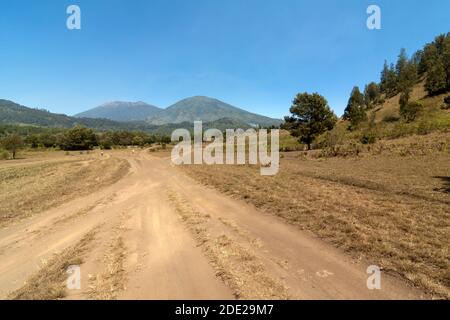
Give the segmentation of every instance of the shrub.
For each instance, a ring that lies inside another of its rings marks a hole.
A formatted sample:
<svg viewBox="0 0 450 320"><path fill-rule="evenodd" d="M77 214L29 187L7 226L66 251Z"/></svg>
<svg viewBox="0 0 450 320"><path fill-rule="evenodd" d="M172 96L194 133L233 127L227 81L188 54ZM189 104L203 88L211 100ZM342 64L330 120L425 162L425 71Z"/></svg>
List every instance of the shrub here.
<svg viewBox="0 0 450 320"><path fill-rule="evenodd" d="M419 114L423 109L423 105L419 102L410 102L400 106L400 116L408 122L411 122L415 120Z"/></svg>
<svg viewBox="0 0 450 320"><path fill-rule="evenodd" d="M367 131L366 133L365 131L360 139L360 142L363 144L372 144L376 142L377 138L376 133L372 131Z"/></svg>
<svg viewBox="0 0 450 320"><path fill-rule="evenodd" d="M383 119L382 121L385 122L389 123L394 122L396 122L400 120L401 119L397 116L392 114L388 115L386 115Z"/></svg>
<svg viewBox="0 0 450 320"><path fill-rule="evenodd" d="M97 139L93 130L80 126L75 126L75 127L65 132L60 145L61 149L66 150L88 150L97 144Z"/></svg>
<svg viewBox="0 0 450 320"><path fill-rule="evenodd" d="M9 155L7 151L3 149L0 149L0 160L7 160L9 157Z"/></svg>
<svg viewBox="0 0 450 320"><path fill-rule="evenodd" d="M8 150L12 155L13 159L15 159L17 151L23 147L23 141L21 137L17 134L13 133L8 135L1 140L1 145L2 145L4 149Z"/></svg>
<svg viewBox="0 0 450 320"><path fill-rule="evenodd" d="M450 109L450 96L447 96L444 100L445 105L443 106L447 109Z"/></svg>

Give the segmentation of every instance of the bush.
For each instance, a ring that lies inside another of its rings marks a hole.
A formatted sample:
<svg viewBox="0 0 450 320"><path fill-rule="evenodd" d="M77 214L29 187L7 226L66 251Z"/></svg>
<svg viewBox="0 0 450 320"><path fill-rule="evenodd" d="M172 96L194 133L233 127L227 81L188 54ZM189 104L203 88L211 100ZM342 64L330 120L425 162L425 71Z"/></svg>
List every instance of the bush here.
<svg viewBox="0 0 450 320"><path fill-rule="evenodd" d="M447 109L450 109L450 96L447 96L444 100L445 105L443 106Z"/></svg>
<svg viewBox="0 0 450 320"><path fill-rule="evenodd" d="M1 140L1 144L3 148L7 150L12 154L12 158L15 159L17 151L23 147L23 141L21 137L17 134L13 133L8 135Z"/></svg>
<svg viewBox="0 0 450 320"><path fill-rule="evenodd" d="M360 139L360 142L363 144L372 144L376 142L377 138L376 133L372 131L367 131L366 133L365 131Z"/></svg>
<svg viewBox="0 0 450 320"><path fill-rule="evenodd" d="M9 154L8 151L1 149L0 150L0 160L7 160L9 158Z"/></svg>
<svg viewBox="0 0 450 320"><path fill-rule="evenodd" d="M383 119L382 121L385 122L390 123L399 121L401 119L398 116L394 115L386 115Z"/></svg>
<svg viewBox="0 0 450 320"><path fill-rule="evenodd" d="M75 126L75 127L65 132L61 140L62 140L60 145L61 149L66 150L88 150L93 148L93 146L97 145L97 139L95 134L92 129L90 129L80 126Z"/></svg>
<svg viewBox="0 0 450 320"><path fill-rule="evenodd" d="M400 106L400 116L408 122L411 122L415 120L419 114L423 109L423 105L419 102L410 102Z"/></svg>

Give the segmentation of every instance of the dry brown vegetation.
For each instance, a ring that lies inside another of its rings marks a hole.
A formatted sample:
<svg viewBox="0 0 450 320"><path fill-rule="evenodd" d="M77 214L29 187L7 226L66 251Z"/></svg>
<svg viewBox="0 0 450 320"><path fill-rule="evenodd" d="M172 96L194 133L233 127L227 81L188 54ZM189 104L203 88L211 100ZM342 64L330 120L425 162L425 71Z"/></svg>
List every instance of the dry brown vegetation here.
<svg viewBox="0 0 450 320"><path fill-rule="evenodd" d="M88 194L117 181L126 174L129 166L127 162L116 158L100 158L92 154L83 154L77 153L67 154L60 152L32 152L24 155L25 160L7 161L0 162L0 204L0 227L5 226L13 222L30 216L61 204L77 197Z"/></svg>
<svg viewBox="0 0 450 320"><path fill-rule="evenodd" d="M89 248L95 236L95 230L92 230L83 237L76 245L66 249L59 254L55 254L54 257L44 264L42 268L34 275L29 278L23 287L11 293L8 297L9 299L18 300L51 300L64 298L66 295L66 284L68 267L72 265L81 265L85 254Z"/></svg>
<svg viewBox="0 0 450 320"><path fill-rule="evenodd" d="M405 140L393 140L384 146L389 152L374 153L367 152L351 157L311 158L303 152L283 153L279 173L271 177L263 177L256 166L183 166L184 170L192 177L223 192L251 203L257 207L280 217L302 229L311 231L320 237L356 256L383 267L385 271L399 275L438 297L450 298L450 195L449 191L450 171L450 154L448 149L431 149L426 152L415 152L410 143L422 143L412 138ZM431 136L423 138L423 144L428 146L436 141ZM407 154L398 150L412 150ZM449 139L448 133L443 139Z"/></svg>
<svg viewBox="0 0 450 320"><path fill-rule="evenodd" d="M90 299L103 300L111 300L117 298L117 293L124 290L125 274L124 268L123 266L126 254L126 248L122 237L116 235L106 252L103 258L103 263L106 268L103 273L93 276L89 281L89 289L87 293Z"/></svg>

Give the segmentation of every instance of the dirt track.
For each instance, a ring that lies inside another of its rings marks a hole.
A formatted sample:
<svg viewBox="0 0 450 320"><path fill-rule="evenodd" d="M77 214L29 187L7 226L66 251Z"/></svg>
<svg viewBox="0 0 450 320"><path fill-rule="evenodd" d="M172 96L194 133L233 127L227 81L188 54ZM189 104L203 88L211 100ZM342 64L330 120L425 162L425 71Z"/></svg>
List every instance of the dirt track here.
<svg viewBox="0 0 450 320"><path fill-rule="evenodd" d="M9 292L16 290L54 254L70 246L75 246L86 233L95 229L95 236L89 250L84 256L82 266L82 290L68 291L68 299L108 298L131 299L230 299L237 298L344 299L374 299L425 298L424 294L406 285L404 281L382 274L382 290L368 290L366 286L368 262L356 261L329 245L273 216L258 211L251 206L200 185L171 165L168 159L157 158L146 151L134 153L126 151L112 155L128 160L131 166L130 173L117 183L90 195L70 202L0 231L0 298L5 299Z"/></svg>

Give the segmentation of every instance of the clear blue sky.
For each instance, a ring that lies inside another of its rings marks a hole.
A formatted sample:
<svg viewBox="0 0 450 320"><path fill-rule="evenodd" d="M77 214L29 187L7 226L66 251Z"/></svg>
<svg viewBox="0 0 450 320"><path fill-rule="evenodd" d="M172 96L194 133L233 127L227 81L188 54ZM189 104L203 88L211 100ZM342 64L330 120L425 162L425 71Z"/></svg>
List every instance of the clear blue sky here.
<svg viewBox="0 0 450 320"><path fill-rule="evenodd" d="M338 115L342 114L352 87L377 80L384 60L394 61L401 47L412 53L441 33L450 32L450 0L388 0L384 1L348 0L158 0L87 0L83 1L47 0L0 0L0 98L9 99L28 106L46 108L53 112L73 114L111 100L144 101L164 108L180 99L196 95L210 96L254 112L280 118L287 114L293 98L297 92L318 92L324 95ZM378 4L382 10L382 30L369 31L366 27L366 9L369 4ZM66 7L71 4L80 5L82 14L82 30L69 31L66 27Z"/></svg>

